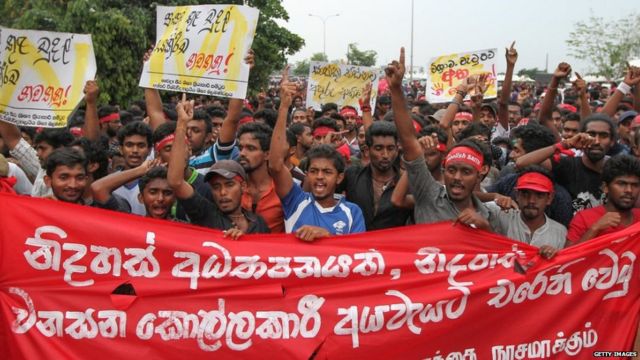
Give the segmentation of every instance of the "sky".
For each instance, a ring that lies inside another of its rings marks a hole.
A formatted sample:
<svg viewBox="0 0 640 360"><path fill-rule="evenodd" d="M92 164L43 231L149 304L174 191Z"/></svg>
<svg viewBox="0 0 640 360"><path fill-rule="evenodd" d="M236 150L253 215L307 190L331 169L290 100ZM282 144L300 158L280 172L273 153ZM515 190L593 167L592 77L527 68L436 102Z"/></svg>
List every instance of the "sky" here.
<svg viewBox="0 0 640 360"><path fill-rule="evenodd" d="M519 55L515 70L537 67L544 70L546 54L550 60L548 66L550 73L560 61L567 61L577 72L588 73L589 63L570 57L566 42L577 21L587 21L592 14L614 21L634 12L640 12L640 2L633 0L540 0L531 1L511 0L462 0L454 1L414 0L414 21L413 66L426 66L430 58L442 55L465 51L498 48L501 55L514 39ZM378 54L377 65L381 66L398 58L401 45L406 47L406 65L410 64L411 26L411 0L283 0L283 5L290 17L289 22L279 21L281 25L305 39L305 46L288 60L292 63L309 58L312 54L323 51L323 28L321 19L308 14L324 16L339 14L326 20L326 52L329 60L346 58L347 44L355 42L360 50L375 50ZM505 61L502 55L497 65L498 72L504 72Z"/></svg>

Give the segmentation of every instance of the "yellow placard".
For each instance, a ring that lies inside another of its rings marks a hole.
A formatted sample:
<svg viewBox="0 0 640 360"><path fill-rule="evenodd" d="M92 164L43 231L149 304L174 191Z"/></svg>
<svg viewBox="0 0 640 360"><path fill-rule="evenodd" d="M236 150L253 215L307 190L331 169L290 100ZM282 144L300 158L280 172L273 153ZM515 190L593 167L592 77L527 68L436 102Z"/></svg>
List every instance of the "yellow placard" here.
<svg viewBox="0 0 640 360"><path fill-rule="evenodd" d="M335 103L341 106L352 106L361 114L359 100L362 96L363 90L367 84L372 84L371 95L371 103L369 104L373 109L377 97L378 83L381 73L380 69L373 68L322 62L311 62L307 91L307 105L319 111L323 104L331 103Z"/></svg>

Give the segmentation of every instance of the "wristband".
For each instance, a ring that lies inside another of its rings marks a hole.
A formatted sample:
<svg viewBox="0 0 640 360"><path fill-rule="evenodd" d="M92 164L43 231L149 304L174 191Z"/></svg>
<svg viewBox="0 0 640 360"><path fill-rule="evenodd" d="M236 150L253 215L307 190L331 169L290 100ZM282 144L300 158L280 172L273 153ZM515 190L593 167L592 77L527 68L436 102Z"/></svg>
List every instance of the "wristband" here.
<svg viewBox="0 0 640 360"><path fill-rule="evenodd" d="M618 85L617 90L621 92L625 96L630 94L631 90L631 86L630 86L623 81Z"/></svg>
<svg viewBox="0 0 640 360"><path fill-rule="evenodd" d="M363 105L362 107L361 105L361 111L364 112L371 112L371 106L367 105Z"/></svg>

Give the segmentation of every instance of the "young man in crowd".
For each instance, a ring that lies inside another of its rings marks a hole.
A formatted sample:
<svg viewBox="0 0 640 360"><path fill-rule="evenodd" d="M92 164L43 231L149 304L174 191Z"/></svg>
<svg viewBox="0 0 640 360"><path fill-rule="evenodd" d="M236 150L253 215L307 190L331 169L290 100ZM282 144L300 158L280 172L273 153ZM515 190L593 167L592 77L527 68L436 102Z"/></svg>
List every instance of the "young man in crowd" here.
<svg viewBox="0 0 640 360"><path fill-rule="evenodd" d="M550 174L541 167L533 166L525 169L519 174L515 188L516 192L516 199L519 209L506 212L497 212L500 225L499 232L510 238L541 248L541 253L548 257L554 255L557 250L564 248L567 230L563 225L547 217L545 210L551 203L554 196L554 186Z"/></svg>
<svg viewBox="0 0 640 360"><path fill-rule="evenodd" d="M170 186L175 190L175 194L180 204L185 210L192 223L197 225L224 230L226 235L236 239L244 233L268 233L269 229L263 218L242 208L241 201L243 194L247 189L247 176L242 166L233 160L221 160L215 163L205 177L205 181L209 183L214 201L213 203L209 201L199 194L189 182L184 180L184 171L188 149L185 139L187 130L187 125L193 115L193 103L184 100L177 105L178 121L175 132L175 138L169 161L168 178Z"/></svg>
<svg viewBox="0 0 640 360"><path fill-rule="evenodd" d="M305 156L306 152L310 149L313 144L312 127L305 122L299 122L297 123L293 123L288 129L296 136L296 141L295 152L290 158L291 163L296 167L300 166L300 162Z"/></svg>
<svg viewBox="0 0 640 360"><path fill-rule="evenodd" d="M400 177L400 169L397 161L398 155L397 132L393 123L381 121L376 121L367 130L366 139L370 160L369 166L351 166L345 171L344 178L337 190L338 194L345 191L347 200L356 204L362 210L367 230L376 230L405 225L411 213L410 210L397 207L392 204L391 198Z"/></svg>
<svg viewBox="0 0 640 360"><path fill-rule="evenodd" d="M344 138L347 145L348 145L351 152L351 156L358 156L360 151L358 146L357 137L357 133L358 129L357 124L358 114L355 108L349 106L345 106L340 110L340 114L343 118L345 122L345 129Z"/></svg>
<svg viewBox="0 0 640 360"><path fill-rule="evenodd" d="M118 146L118 141L117 137L118 131L122 128L122 124L119 112L117 108L113 106L109 105L101 106L98 112L99 122L99 126L101 134L108 137L109 141L108 142L110 147L114 147Z"/></svg>
<svg viewBox="0 0 640 360"><path fill-rule="evenodd" d="M120 144L120 149L124 159L124 170L129 170L137 168L147 159L151 150L152 136L151 129L144 123L139 121L130 123L120 129L118 133L118 140ZM139 202L138 197L139 193L138 180L136 177L116 188L114 188L113 193L126 200L129 204L132 213L143 216L147 213L143 204ZM115 174L109 175L114 176Z"/></svg>
<svg viewBox="0 0 640 360"><path fill-rule="evenodd" d="M415 205L414 214L416 223L428 223L446 220L456 220L464 224L491 231L498 224L494 214L472 194L477 184L481 180L483 172L488 171L482 150L475 143L468 141L461 142L449 151L444 162L444 176L445 188L431 176L424 158L424 150L417 138L406 105L402 88L402 81L405 71L405 55L402 47L399 61L393 61L385 70L391 91L392 105L399 137L404 153L403 159L408 172L411 192L415 199ZM432 137L425 137L424 149L437 149L438 141Z"/></svg>
<svg viewBox="0 0 640 360"><path fill-rule="evenodd" d="M293 182L293 179L283 160L286 154L287 145L285 136L287 115L287 110L291 103L296 90L296 84L288 82L288 68L286 68L283 77L281 88L281 105L273 134L269 156L269 171L274 179L276 192L282 202L282 206L285 214L285 225L287 233L294 233L300 239L304 241L312 241L323 237L361 232L366 230L361 210L358 206L341 198L336 198L334 193L338 184L343 180L345 163L341 155L331 146L325 144L314 147L307 152L309 163L306 181L310 184L311 193L303 191L301 187Z"/></svg>
<svg viewBox="0 0 640 360"><path fill-rule="evenodd" d="M523 168L530 165L539 164L552 157L552 169L556 182L566 188L572 196L572 204L574 212L600 205L602 192L600 176L604 165L607 159L606 155L616 140L616 127L607 115L601 113L590 116L584 120L581 126L581 133L567 140L528 153L519 157L516 161L516 168ZM575 157L573 151L566 151L573 148L583 150L583 156Z"/></svg>
<svg viewBox="0 0 640 360"><path fill-rule="evenodd" d="M574 245L591 239L598 236L621 230L635 223L640 221L640 209L634 207L640 193L640 160L630 155L618 155L608 160L604 166L602 173L603 190L606 196L606 201L604 205L580 211L576 213L569 227L567 238L569 244Z"/></svg>
<svg viewBox="0 0 640 360"><path fill-rule="evenodd" d="M83 198L87 184L87 159L78 151L71 148L61 148L53 151L48 155L45 165L46 174L43 179L47 187L51 189L52 193L50 196L54 199L60 201L84 205Z"/></svg>

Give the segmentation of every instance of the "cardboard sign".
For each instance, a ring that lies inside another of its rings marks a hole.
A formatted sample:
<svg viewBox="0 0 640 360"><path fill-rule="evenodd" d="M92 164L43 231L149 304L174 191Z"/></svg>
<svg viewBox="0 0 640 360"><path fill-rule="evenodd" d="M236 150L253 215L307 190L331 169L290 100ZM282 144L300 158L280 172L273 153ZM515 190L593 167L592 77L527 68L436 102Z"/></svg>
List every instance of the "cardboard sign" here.
<svg viewBox="0 0 640 360"><path fill-rule="evenodd" d="M319 111L324 103L335 103L340 106L352 106L361 114L359 100L363 94L363 90L368 83L372 84L370 107L374 108L378 92L378 82L382 74L380 70L375 68L364 67L321 62L311 62L306 98L307 105Z"/></svg>
<svg viewBox="0 0 640 360"><path fill-rule="evenodd" d="M143 87L214 96L238 98L245 98L249 74L249 67L244 60L252 44L258 20L259 10L250 7L233 5L203 5L197 6L157 7L157 39L151 58L145 63L139 85Z"/></svg>
<svg viewBox="0 0 640 360"><path fill-rule="evenodd" d="M83 89L86 82L95 78L96 64L91 35L15 29L0 27L0 120L20 126L45 127L66 127L68 117L75 109L83 98Z"/></svg>
<svg viewBox="0 0 640 360"><path fill-rule="evenodd" d="M496 63L496 59L497 49L487 49L439 56L431 59L428 65L428 73L426 87L426 93L428 101L432 103L438 103L449 102L454 98L457 86L464 80L472 75L479 75L485 73L489 74L489 85L487 90L484 95L485 99L497 98Z"/></svg>

